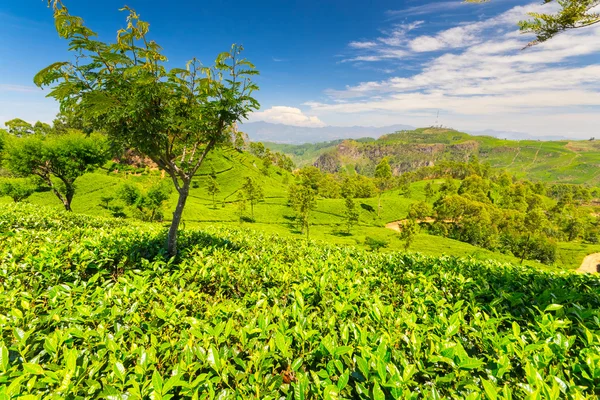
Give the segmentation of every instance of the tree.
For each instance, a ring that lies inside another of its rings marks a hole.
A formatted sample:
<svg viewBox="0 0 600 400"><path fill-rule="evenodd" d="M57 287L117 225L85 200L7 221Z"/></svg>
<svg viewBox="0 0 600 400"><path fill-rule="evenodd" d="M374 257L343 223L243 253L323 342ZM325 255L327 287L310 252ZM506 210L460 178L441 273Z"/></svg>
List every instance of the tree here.
<svg viewBox="0 0 600 400"><path fill-rule="evenodd" d="M547 226L548 222L547 218L544 212L541 208L533 208L527 212L525 216L523 228L526 233L524 242L522 247L521 262L522 263L532 249L530 245L532 236L533 236L544 229Z"/></svg>
<svg viewBox="0 0 600 400"><path fill-rule="evenodd" d="M8 179L4 181L0 182L0 196L7 196L12 198L14 202L19 202L25 200L35 192L38 186L30 179L18 178L13 179Z"/></svg>
<svg viewBox="0 0 600 400"><path fill-rule="evenodd" d="M417 202L419 203L414 203L410 205L408 215L410 219L414 219L418 221L422 221L431 216L433 212L432 207L428 203L424 202Z"/></svg>
<svg viewBox="0 0 600 400"><path fill-rule="evenodd" d="M316 192L310 185L302 184L298 184L290 186L289 200L293 208L296 212L299 223L303 232L306 232L307 239L309 238L310 216L311 211L315 209L316 205Z"/></svg>
<svg viewBox="0 0 600 400"><path fill-rule="evenodd" d="M377 216L380 217L381 205L381 195L384 190L388 189L390 185L390 181L392 177L392 172L391 167L386 157L384 157L379 163L376 167L375 172L375 177L377 182L378 194L378 209Z"/></svg>
<svg viewBox="0 0 600 400"><path fill-rule="evenodd" d="M45 135L50 134L53 132L53 128L49 124L38 121L34 124L33 129L34 133L40 135Z"/></svg>
<svg viewBox="0 0 600 400"><path fill-rule="evenodd" d="M18 176L25 177L34 175L40 177L44 183L50 188L63 204L67 211L71 211L71 205L75 190L75 180L84 174L102 165L108 158L108 145L106 140L102 135L96 134L88 137L80 133L72 133L64 135L44 137L34 136L19 138L11 138L8 144L5 156L5 164L9 170Z"/></svg>
<svg viewBox="0 0 600 400"><path fill-rule="evenodd" d="M359 214L356 208L354 201L349 197L345 197L345 207L344 218L346 223L347 231L348 235L351 229L354 225L358 223L359 219Z"/></svg>
<svg viewBox="0 0 600 400"><path fill-rule="evenodd" d="M171 187L162 181L149 188L146 192L142 192L139 187L129 184L123 185L119 191L119 197L129 206L134 207L137 213L137 217L145 221L159 221L163 219L163 215L161 210L169 198L172 191Z"/></svg>
<svg viewBox="0 0 600 400"><path fill-rule="evenodd" d="M410 183L411 182L405 181L400 185L400 195L408 199L412 197L412 191Z"/></svg>
<svg viewBox="0 0 600 400"><path fill-rule="evenodd" d="M536 35L536 40L529 43L527 47L542 43L565 31L587 27L600 22L600 14L595 8L600 5L600 0L543 0L544 4L556 2L560 5L560 10L554 14L534 13L528 13L532 20L522 21L519 22L519 26L522 32L527 33L532 33ZM480 3L490 1L488 0L465 0L471 3Z"/></svg>
<svg viewBox="0 0 600 400"><path fill-rule="evenodd" d="M389 243L389 242L383 239L380 239L367 236L365 239L364 244L365 245L369 247L371 251L378 251L382 248L388 247Z"/></svg>
<svg viewBox="0 0 600 400"><path fill-rule="evenodd" d="M237 203L237 209L239 214L239 218L240 222L243 220L243 215L247 207L246 199L243 193L239 192L237 196L237 200L236 205Z"/></svg>
<svg viewBox="0 0 600 400"><path fill-rule="evenodd" d="M251 216L254 220L254 206L265 197L261 186L257 183L250 177L245 177L244 183L242 187L242 191L245 195L245 199L249 201L251 206Z"/></svg>
<svg viewBox="0 0 600 400"><path fill-rule="evenodd" d="M259 158L263 158L266 150L264 144L260 142L251 142L250 145L250 153L255 156Z"/></svg>
<svg viewBox="0 0 600 400"><path fill-rule="evenodd" d="M400 229L400 234L399 239L405 242L404 248L407 252L419 231L419 225L415 219L411 218L403 222L398 224Z"/></svg>
<svg viewBox="0 0 600 400"><path fill-rule="evenodd" d="M53 5L55 24L59 36L69 41L69 48L74 54L73 61L54 63L40 71L34 78L35 85L53 87L49 95L59 101L62 112L71 114L93 128L107 133L112 140L137 151L150 159L169 175L178 193L178 198L167 239L168 253L173 257L177 251L177 234L183 211L187 200L192 179L211 151L217 146L230 142L230 127L259 107L252 94L258 87L250 80L257 72L252 64L241 57L242 47L233 45L230 51L219 54L212 66L205 66L194 58L183 68L166 69L167 58L161 53L160 45L148 38L149 24L141 20L136 12L127 7L123 8L128 12L127 27L118 31L116 43L106 43L95 39L96 33L84 26L82 18L71 16L61 0L48 0Z"/></svg>
<svg viewBox="0 0 600 400"><path fill-rule="evenodd" d="M213 208L214 209L216 209L216 205L215 198L216 194L220 193L220 187L216 178L212 174L209 177L207 184L207 192L212 196Z"/></svg>
<svg viewBox="0 0 600 400"><path fill-rule="evenodd" d="M33 134L34 130L33 126L29 123L19 118L16 118L9 121L5 122L5 126L7 127L9 134L14 135L20 137L27 135Z"/></svg>
<svg viewBox="0 0 600 400"><path fill-rule="evenodd" d="M263 157L262 162L261 172L264 174L262 175L268 176L269 174L269 169L273 163L270 153L268 153Z"/></svg>
<svg viewBox="0 0 600 400"><path fill-rule="evenodd" d="M425 185L424 190L424 192L426 200L426 201L430 201L433 197L435 194L435 190L431 182L429 182Z"/></svg>

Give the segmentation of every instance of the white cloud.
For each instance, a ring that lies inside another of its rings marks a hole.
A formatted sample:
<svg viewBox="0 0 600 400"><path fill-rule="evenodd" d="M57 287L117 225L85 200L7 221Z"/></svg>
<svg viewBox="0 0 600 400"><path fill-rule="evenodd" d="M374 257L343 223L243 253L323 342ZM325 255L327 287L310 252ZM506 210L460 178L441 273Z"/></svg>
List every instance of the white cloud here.
<svg viewBox="0 0 600 400"><path fill-rule="evenodd" d="M35 86L18 85L12 84L0 84L0 92L19 92L26 93L39 92L42 90L41 89Z"/></svg>
<svg viewBox="0 0 600 400"><path fill-rule="evenodd" d="M306 115L298 108L283 106L274 106L266 110L258 112L255 112L251 115L250 120L255 121L264 121L274 123L279 123L289 125L307 127L322 127L327 125L318 118L319 117Z"/></svg>
<svg viewBox="0 0 600 400"><path fill-rule="evenodd" d="M370 41L353 41L349 43L349 47L359 49L364 49L371 48L377 46L377 43Z"/></svg>
<svg viewBox="0 0 600 400"><path fill-rule="evenodd" d="M387 41L378 39L379 47L370 49L368 54L358 54L351 60L379 62L385 59L384 55L396 52L406 57L437 51L420 64L420 71L379 81L366 81L338 89L325 91L332 101L307 104L315 115L327 119L329 123L356 124L391 123L432 124L438 108L449 123L471 129L487 128L521 130L523 126L531 128L533 133L565 134L572 132L597 135L600 124L600 59L591 57L600 54L600 25L562 34L543 44L520 51L531 38L519 34L515 23L524 18L526 12L541 9L538 5L514 8L495 17L451 28L426 36L408 37L407 33L389 36Z"/></svg>
<svg viewBox="0 0 600 400"><path fill-rule="evenodd" d="M446 2L438 2L430 3L418 6L409 7L404 9L398 10L391 10L387 11L387 14L394 17L404 17L437 13L458 9L460 7L468 6L462 1L448 1Z"/></svg>

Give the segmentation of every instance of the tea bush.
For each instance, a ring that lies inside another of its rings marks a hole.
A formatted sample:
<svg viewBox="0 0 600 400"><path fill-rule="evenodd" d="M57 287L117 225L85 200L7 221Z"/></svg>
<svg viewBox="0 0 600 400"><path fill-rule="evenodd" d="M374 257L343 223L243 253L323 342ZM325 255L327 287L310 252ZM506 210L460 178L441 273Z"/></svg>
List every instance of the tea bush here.
<svg viewBox="0 0 600 400"><path fill-rule="evenodd" d="M553 273L490 262L398 254L383 254L277 238L241 230L184 231L180 260L166 259L162 249L166 237L160 226L119 220L95 219L24 205L6 205L0 209L0 398L86 398L139 399L210 398L311 399L315 398L432 399L572 399L597 398L600 394L600 279L571 273Z"/></svg>

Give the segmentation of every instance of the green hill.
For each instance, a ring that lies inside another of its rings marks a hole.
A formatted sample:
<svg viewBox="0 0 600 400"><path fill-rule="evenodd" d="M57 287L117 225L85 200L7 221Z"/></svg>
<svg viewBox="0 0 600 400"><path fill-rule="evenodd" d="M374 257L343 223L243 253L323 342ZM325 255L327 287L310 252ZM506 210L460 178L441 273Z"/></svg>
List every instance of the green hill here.
<svg viewBox="0 0 600 400"><path fill-rule="evenodd" d="M565 272L555 273L497 263L401 254L382 254L289 239L237 229L184 230L178 260L167 260L163 254L164 232L158 225L89 217L27 205L1 205L0 218L0 395L6 398L58 398L66 393L75 398L218 398L302 399L327 398L383 399L388 398L514 398L597 398L600 385L600 281L595 277Z"/></svg>
<svg viewBox="0 0 600 400"><path fill-rule="evenodd" d="M505 169L519 177L542 181L596 185L600 184L600 141L513 141L484 136L474 136L452 130L427 128L405 131L385 135L376 140L355 141L351 140L301 145L286 145L268 144L272 149L283 152L291 156L295 162L302 164L315 164L327 171L346 170L356 170L367 174L372 173L377 162L384 156L388 157L396 173L408 171L442 161L467 161L476 154L481 162L489 162L492 167Z"/></svg>
<svg viewBox="0 0 600 400"><path fill-rule="evenodd" d="M255 230L300 239L304 237L294 222L294 212L288 203L288 185L295 179L292 174L275 166L271 167L268 176L261 173L262 161L248 153L242 153L230 148L220 148L212 153L194 180L184 214L183 221L185 227L206 227L216 225L230 227L240 227L240 216L237 203L237 195L243 183L244 177L251 177L262 186L266 198L255 206L253 223L242 224ZM368 237L386 241L388 245L383 252L403 251L403 242L398 239L397 232L384 228L387 223L405 219L411 204L425 200L424 188L427 182L422 181L411 184L413 193L410 199L400 196L397 189L383 192L381 217L376 217L377 198L355 199L359 213L359 223L348 235L345 231L344 211L344 199L319 198L311 218L311 239L338 245L348 245L366 248L364 242ZM147 188L159 181L168 179L155 170L130 168L122 165L117 165L82 176L77 182L77 191L72 205L75 212L99 216L112 216L104 205L103 198L112 198L110 204L124 207L125 213L130 217L134 214L118 199L117 192L124 183L133 183ZM415 239L412 249L424 254L468 257L483 260L492 259L504 262L518 263L519 259L510 255L488 250L448 238L421 233ZM586 255L600 251L600 246L575 241L567 243L559 243L556 263L553 268L577 269ZM62 205L50 191L36 193L28 199L29 203L61 209ZM212 197L206 191L209 175L214 169L221 191L216 197L217 208L213 207ZM176 194L174 192L164 210L165 219L169 219L176 202ZM535 261L524 261L527 265L543 268L548 267ZM8 197L0 197L0 203L7 203L11 201ZM439 186L442 180L433 182Z"/></svg>

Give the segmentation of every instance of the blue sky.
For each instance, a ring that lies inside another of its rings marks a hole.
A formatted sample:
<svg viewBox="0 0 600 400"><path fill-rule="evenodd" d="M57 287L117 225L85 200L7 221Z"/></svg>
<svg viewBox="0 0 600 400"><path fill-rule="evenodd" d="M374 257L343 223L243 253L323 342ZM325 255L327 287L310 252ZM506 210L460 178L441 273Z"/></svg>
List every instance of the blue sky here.
<svg viewBox="0 0 600 400"><path fill-rule="evenodd" d="M521 51L528 38L517 33L515 23L529 11L543 10L541 1L497 0L481 5L465 4L460 1L357 1L353 0L222 2L131 0L105 0L101 2L64 0L72 14L80 16L104 39L111 40L124 24L125 15L117 10L125 4L134 8L151 24L151 37L163 46L171 67L181 66L192 56L208 62L233 43L244 44L245 54L260 70L258 98L262 106L250 119L304 126L349 125L380 126L398 123L425 126L433 124L438 110L441 124L464 130L493 129L576 136L600 135L600 25L560 36L544 45ZM58 38L54 30L51 12L41 0L21 0L0 3L0 122L16 117L32 121L51 121L59 106L31 83L33 74L50 63L68 58L66 43Z"/></svg>

